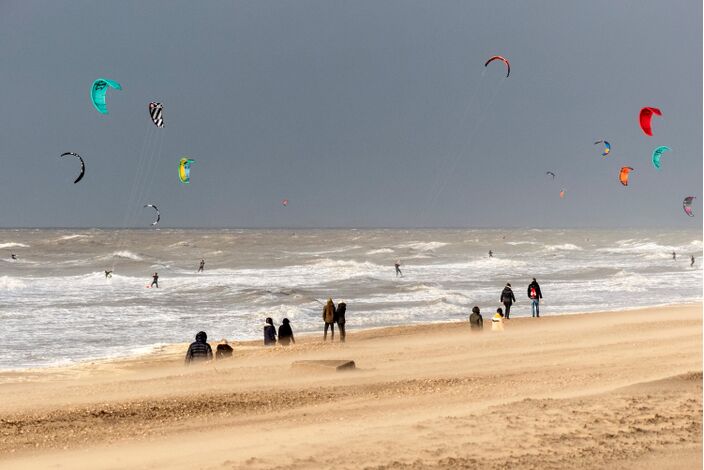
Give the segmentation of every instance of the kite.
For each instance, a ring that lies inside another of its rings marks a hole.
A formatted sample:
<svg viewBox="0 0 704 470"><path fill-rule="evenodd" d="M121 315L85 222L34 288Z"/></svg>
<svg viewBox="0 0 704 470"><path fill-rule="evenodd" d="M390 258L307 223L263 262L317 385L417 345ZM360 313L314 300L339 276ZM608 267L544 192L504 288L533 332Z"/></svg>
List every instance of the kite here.
<svg viewBox="0 0 704 470"><path fill-rule="evenodd" d="M281 202L281 204L285 207L287 207L289 202L288 199L283 199Z"/></svg>
<svg viewBox="0 0 704 470"><path fill-rule="evenodd" d="M562 199L564 199L565 194L565 190L563 189L562 189L559 194L559 197Z"/></svg>
<svg viewBox="0 0 704 470"><path fill-rule="evenodd" d="M686 214L690 217L694 217L691 206L693 201L696 198L693 196L688 196L684 198L683 203L683 209Z"/></svg>
<svg viewBox="0 0 704 470"><path fill-rule="evenodd" d="M158 206L156 206L152 204L146 204L142 207L146 208L149 207L153 208L156 212L156 217L154 221L150 224L153 226L157 225L160 220L160 213L157 207Z"/></svg>
<svg viewBox="0 0 704 470"><path fill-rule="evenodd" d="M162 114L163 112L163 106L161 103L151 102L149 104L149 112L152 122L159 128L164 128L164 122Z"/></svg>
<svg viewBox="0 0 704 470"><path fill-rule="evenodd" d="M108 114L106 103L106 94L108 87L118 90L122 90L121 85L117 82L106 79L100 78L95 80L91 89L91 99L94 106L101 114Z"/></svg>
<svg viewBox="0 0 704 470"><path fill-rule="evenodd" d="M622 167L620 170L619 176L619 180L623 186L628 186L629 174L630 172L634 170L632 167Z"/></svg>
<svg viewBox="0 0 704 470"><path fill-rule="evenodd" d="M547 170L546 175L551 175L553 180L554 180L556 175L554 175L556 174L550 171L548 171Z"/></svg>
<svg viewBox="0 0 704 470"><path fill-rule="evenodd" d="M640 126L644 133L649 136L652 136L651 120L653 115L662 116L660 109L651 107L643 107L640 112Z"/></svg>
<svg viewBox="0 0 704 470"><path fill-rule="evenodd" d="M85 173L85 165L83 160L81 156L76 153L72 152L66 152L60 155L60 157L71 156L78 158L80 161L81 166L79 176L74 180L74 184L78 183L83 177Z"/></svg>
<svg viewBox="0 0 704 470"><path fill-rule="evenodd" d="M672 150L669 147L665 146L660 146L653 151L652 157L652 161L653 165L656 169L660 169L661 165L661 157L664 152Z"/></svg>
<svg viewBox="0 0 704 470"><path fill-rule="evenodd" d="M179 178L182 183L189 184L190 180L190 171L191 163L194 163L195 161L187 157L180 158L179 169Z"/></svg>
<svg viewBox="0 0 704 470"><path fill-rule="evenodd" d="M594 145L602 144L603 142L604 146L604 149L601 155L603 157L607 156L610 152L611 148L611 146L609 142L604 140L602 140L594 142Z"/></svg>
<svg viewBox="0 0 704 470"><path fill-rule="evenodd" d="M509 77L510 73L510 65L509 61L505 58L501 56L493 56L487 60L485 64L485 67L487 67L489 63L490 63L495 60L500 60L504 62L506 64L507 68L507 73L506 77Z"/></svg>

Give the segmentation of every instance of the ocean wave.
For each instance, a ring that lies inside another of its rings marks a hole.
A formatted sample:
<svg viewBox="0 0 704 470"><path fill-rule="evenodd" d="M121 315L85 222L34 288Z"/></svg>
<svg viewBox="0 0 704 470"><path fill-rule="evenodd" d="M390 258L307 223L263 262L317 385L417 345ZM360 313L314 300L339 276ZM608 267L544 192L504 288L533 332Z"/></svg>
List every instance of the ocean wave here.
<svg viewBox="0 0 704 470"><path fill-rule="evenodd" d="M544 249L551 252L556 251L583 251L582 247L569 243L553 245L546 245Z"/></svg>
<svg viewBox="0 0 704 470"><path fill-rule="evenodd" d="M21 243L13 242L10 242L6 243L0 243L0 249L7 248L16 248L14 247L21 248L29 248L29 245L28 245Z"/></svg>
<svg viewBox="0 0 704 470"><path fill-rule="evenodd" d="M27 286L26 282L16 278L9 276L0 276L0 289L7 291L12 291L22 289Z"/></svg>
<svg viewBox="0 0 704 470"><path fill-rule="evenodd" d="M366 255L385 254L390 253L394 253L394 249L385 248L381 248L383 249L377 249L371 250L366 252Z"/></svg>
<svg viewBox="0 0 704 470"><path fill-rule="evenodd" d="M142 257L130 251L126 250L120 250L122 251L117 251L112 254L111 257L121 258L125 259L129 259L135 261L143 261Z"/></svg>
<svg viewBox="0 0 704 470"><path fill-rule="evenodd" d="M418 251L433 251L444 246L446 246L450 243L434 241L432 242L412 242L404 244L399 245L395 248L404 249L408 249Z"/></svg>

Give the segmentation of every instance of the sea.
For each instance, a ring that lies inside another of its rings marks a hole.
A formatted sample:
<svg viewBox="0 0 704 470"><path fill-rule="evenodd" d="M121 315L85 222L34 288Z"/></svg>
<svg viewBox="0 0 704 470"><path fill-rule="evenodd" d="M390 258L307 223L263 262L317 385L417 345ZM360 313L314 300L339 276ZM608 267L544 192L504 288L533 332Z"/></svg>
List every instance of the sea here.
<svg viewBox="0 0 704 470"><path fill-rule="evenodd" d="M276 326L288 317L295 334L322 332L322 304L329 298L346 302L348 330L465 320L475 304L488 316L496 310L503 285L511 283L518 302L512 307L512 317L531 316L527 287L534 276L539 282L544 298L540 308L542 316L631 309L639 307L700 302L702 298L702 236L701 230L580 230L360 229L190 230L178 229L126 230L18 229L0 231L0 321L3 352L0 356L0 370L53 366L147 353L164 344L192 341L197 331L206 331L210 342L261 339L265 317L272 317ZM159 273L159 288L149 287L154 271ZM394 263L400 259L402 277L395 274ZM196 272L201 259L205 260L204 273ZM105 270L113 270L112 276L106 279Z"/></svg>

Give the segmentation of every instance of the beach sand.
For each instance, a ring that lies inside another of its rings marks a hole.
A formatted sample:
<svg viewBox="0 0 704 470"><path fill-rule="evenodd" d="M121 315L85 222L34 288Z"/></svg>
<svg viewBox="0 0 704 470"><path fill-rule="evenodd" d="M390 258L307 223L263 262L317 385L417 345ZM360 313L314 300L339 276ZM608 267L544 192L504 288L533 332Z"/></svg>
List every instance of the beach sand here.
<svg viewBox="0 0 704 470"><path fill-rule="evenodd" d="M563 468L685 469L702 467L702 305L692 305L617 312L509 320L503 332L490 332L490 311L483 312L487 328L481 333L471 333L466 323L409 326L348 333L346 345L321 343L322 335L301 337L296 347L265 349L257 343L237 343L234 358L190 367L182 366L186 344L172 345L148 356L68 367L0 373L0 468L124 469L355 468L384 469L457 468ZM352 359L357 369L339 372L290 367L295 360Z"/></svg>

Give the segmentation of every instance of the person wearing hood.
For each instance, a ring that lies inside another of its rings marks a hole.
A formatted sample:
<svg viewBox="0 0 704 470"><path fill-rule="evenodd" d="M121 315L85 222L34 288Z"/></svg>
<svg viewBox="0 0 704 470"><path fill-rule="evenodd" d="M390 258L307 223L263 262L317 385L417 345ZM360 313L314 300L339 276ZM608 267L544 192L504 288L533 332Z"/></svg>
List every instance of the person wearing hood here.
<svg viewBox="0 0 704 470"><path fill-rule="evenodd" d="M279 326L278 333L278 338L279 344L283 346L287 346L291 344L295 344L294 336L291 328L289 319L285 317L282 321L282 325Z"/></svg>
<svg viewBox="0 0 704 470"><path fill-rule="evenodd" d="M263 329L264 335L264 346L272 346L276 345L276 330L273 324L273 321L271 317L267 317L265 322L264 331Z"/></svg>
<svg viewBox="0 0 704 470"><path fill-rule="evenodd" d="M542 298L542 294L539 285L534 277L529 285L527 291L528 296L531 300L531 305L532 317L539 317L539 303Z"/></svg>
<svg viewBox="0 0 704 470"><path fill-rule="evenodd" d="M203 331L199 331L195 337L195 342L190 344L185 357L185 364L188 365L192 362L208 361L213 359L213 353L211 347L207 342L207 334Z"/></svg>
<svg viewBox="0 0 704 470"><path fill-rule="evenodd" d="M335 306L332 299L329 298L323 309L323 313L322 317L325 324L324 327L324 341L326 341L328 328L330 328L331 332L331 341L334 341L334 328L335 310Z"/></svg>
<svg viewBox="0 0 704 470"><path fill-rule="evenodd" d="M335 310L335 319L334 317L335 322L338 326L340 337L340 342L344 343L346 337L345 328L345 324L346 302L340 302Z"/></svg>
<svg viewBox="0 0 704 470"><path fill-rule="evenodd" d="M469 319L470 327L472 331L481 331L483 328L483 318L481 314L478 306L474 306L472 309L472 313L470 314Z"/></svg>
<svg viewBox="0 0 704 470"><path fill-rule="evenodd" d="M505 314L503 318L509 319L510 311L512 303L516 301L514 294L511 288L511 284L507 283L505 287L501 293L500 300L503 304L505 308Z"/></svg>

